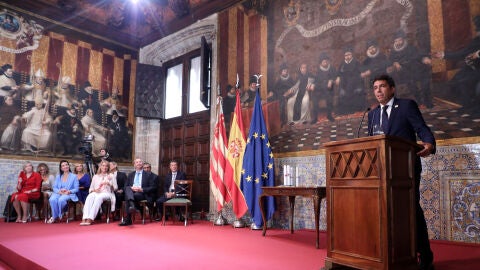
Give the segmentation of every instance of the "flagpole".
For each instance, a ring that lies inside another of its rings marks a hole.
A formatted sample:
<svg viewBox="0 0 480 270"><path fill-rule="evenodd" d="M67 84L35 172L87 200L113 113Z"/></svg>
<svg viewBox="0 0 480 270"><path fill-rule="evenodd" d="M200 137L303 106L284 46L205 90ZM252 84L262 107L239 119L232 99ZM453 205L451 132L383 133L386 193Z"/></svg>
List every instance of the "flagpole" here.
<svg viewBox="0 0 480 270"><path fill-rule="evenodd" d="M217 177L219 176L218 172L224 170L224 168L218 164L219 158L218 153L215 162L210 166L211 174L210 180L217 179L216 183L214 182L216 189L214 192L215 199L219 205L217 205L217 216L214 220L213 225L221 226L225 224L225 220L222 215L222 210L225 200L225 190L222 191L219 187L223 187L224 183L223 176L220 184ZM225 135L226 137L223 119L222 98L219 93L217 96L216 113L216 119L214 140L212 142L212 156L214 151L220 151L220 153L224 151L225 146L223 142ZM221 142L220 145L221 147L219 149L219 141ZM220 156L224 158L224 153ZM215 172L216 177L213 176L214 172ZM212 172L212 165L214 170ZM217 194L218 191L221 194ZM221 135L219 139L219 134Z"/></svg>
<svg viewBox="0 0 480 270"><path fill-rule="evenodd" d="M240 219L235 216L235 219L232 225L235 228L244 228L245 226L245 222L241 219ZM235 88L236 86L236 91L240 90L239 89L239 76L237 72L236 79L236 83Z"/></svg>
<svg viewBox="0 0 480 270"><path fill-rule="evenodd" d="M258 74L256 74L254 75L257 81L256 85L257 89L257 93L259 94L260 92L260 78L264 75ZM250 226L250 229L253 230L262 230L263 228L263 226L258 226L254 223L256 222L252 222ZM258 98L260 98L260 96L261 95L257 95Z"/></svg>

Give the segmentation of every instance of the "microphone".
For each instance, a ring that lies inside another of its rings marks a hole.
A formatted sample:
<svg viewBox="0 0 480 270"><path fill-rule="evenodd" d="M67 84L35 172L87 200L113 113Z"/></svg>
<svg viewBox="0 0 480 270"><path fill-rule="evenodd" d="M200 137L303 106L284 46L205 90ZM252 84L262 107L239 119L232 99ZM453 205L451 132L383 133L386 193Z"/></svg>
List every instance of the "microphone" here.
<svg viewBox="0 0 480 270"><path fill-rule="evenodd" d="M357 135L356 138L359 138L360 129L361 129L365 116L371 109L369 106L364 112L362 116L360 124L357 131Z"/></svg>
<svg viewBox="0 0 480 270"><path fill-rule="evenodd" d="M373 112L371 124L372 125L368 126L368 136L374 136L373 131L374 133L375 118L375 114L377 113Z"/></svg>

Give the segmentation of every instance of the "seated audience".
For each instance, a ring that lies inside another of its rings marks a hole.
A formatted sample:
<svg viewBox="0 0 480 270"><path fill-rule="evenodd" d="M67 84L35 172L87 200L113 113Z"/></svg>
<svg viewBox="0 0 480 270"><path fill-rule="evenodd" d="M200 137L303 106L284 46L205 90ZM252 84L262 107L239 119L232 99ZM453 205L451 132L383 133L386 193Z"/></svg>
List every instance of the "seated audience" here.
<svg viewBox="0 0 480 270"><path fill-rule="evenodd" d="M17 182L17 191L11 195L11 201L15 210L17 214L17 223L26 223L28 218L28 213L30 206L29 199L38 199L40 196L41 178L40 173L34 172L32 164L30 162L26 162L23 167L23 169L20 173Z"/></svg>
<svg viewBox="0 0 480 270"><path fill-rule="evenodd" d="M170 166L170 171L165 178L164 183L164 194L157 199L156 201L156 205L159 213L159 217L162 217L163 205L164 202L169 200L175 197L175 192L174 181L177 180L186 180L186 176L184 172L178 170L178 162L174 160L173 159L170 163L169 168Z"/></svg>
<svg viewBox="0 0 480 270"><path fill-rule="evenodd" d="M127 211L127 215L123 222L118 225L123 226L128 226L132 224L132 214L135 214L137 208L139 208L139 202L143 200L147 200L147 203L151 205L153 204L153 199L155 195L157 188L156 184L156 180L152 174L143 170L143 162L141 158L136 158L134 162L135 171L130 173L128 176L124 191L125 195L125 199Z"/></svg>
<svg viewBox="0 0 480 270"><path fill-rule="evenodd" d="M109 162L105 160L102 160L99 165L99 168L96 174L93 176L88 195L85 202L83 210L83 216L82 221L79 225L91 225L93 222L101 207L102 203L106 200L111 200L111 210L115 212L115 198L114 191L118 188L117 184L116 179L113 174L109 173Z"/></svg>
<svg viewBox="0 0 480 270"><path fill-rule="evenodd" d="M100 149L100 150L98 158L101 160L99 161L104 160L105 160L109 162L113 161L112 160L108 151L106 148L104 148Z"/></svg>
<svg viewBox="0 0 480 270"><path fill-rule="evenodd" d="M90 184L91 180L89 174L85 172L85 166L81 163L77 163L74 168L74 172L72 173L76 174L79 184L79 190L77 193L78 200L83 204L84 204L87 197L89 193Z"/></svg>
<svg viewBox="0 0 480 270"><path fill-rule="evenodd" d="M48 165L44 163L39 163L37 167L37 171L40 175L42 179L41 187L41 191L43 195L44 201L49 198L53 191L53 185L55 180L55 176L51 174L50 174ZM38 216L39 218L46 215L48 213L43 213L43 206L42 208L38 210L39 214Z"/></svg>
<svg viewBox="0 0 480 270"><path fill-rule="evenodd" d="M152 172L152 165L148 162L144 162L143 169L146 172L152 173L153 177L154 177L156 182L155 184L158 188L158 175L156 175L156 174ZM158 196L155 196L154 200L158 199L156 197Z"/></svg>
<svg viewBox="0 0 480 270"><path fill-rule="evenodd" d="M46 222L50 224L61 220L65 209L69 200L78 201L78 197L76 195L79 189L79 182L76 175L71 172L70 165L67 160L61 160L59 164L59 173L56 178L53 187L53 192L49 200L50 205L52 213L52 217Z"/></svg>

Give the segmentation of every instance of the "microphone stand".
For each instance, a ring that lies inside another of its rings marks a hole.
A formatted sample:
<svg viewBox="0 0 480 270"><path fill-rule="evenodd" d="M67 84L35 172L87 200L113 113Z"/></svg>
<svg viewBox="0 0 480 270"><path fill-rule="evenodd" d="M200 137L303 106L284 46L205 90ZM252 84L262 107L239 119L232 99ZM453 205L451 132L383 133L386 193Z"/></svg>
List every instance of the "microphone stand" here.
<svg viewBox="0 0 480 270"><path fill-rule="evenodd" d="M357 131L357 135L356 138L359 138L360 129L361 129L365 116L371 109L369 106L364 112L362 116L360 124Z"/></svg>

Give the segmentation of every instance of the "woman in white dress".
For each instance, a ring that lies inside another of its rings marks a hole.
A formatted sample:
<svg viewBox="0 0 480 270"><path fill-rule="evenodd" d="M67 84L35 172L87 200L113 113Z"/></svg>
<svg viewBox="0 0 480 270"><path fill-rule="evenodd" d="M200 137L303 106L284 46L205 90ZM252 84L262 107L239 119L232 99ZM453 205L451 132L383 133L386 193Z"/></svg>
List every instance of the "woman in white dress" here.
<svg viewBox="0 0 480 270"><path fill-rule="evenodd" d="M91 225L93 221L98 213L102 204L106 200L111 200L111 210L115 212L115 196L114 191L118 188L117 184L116 179L113 174L109 174L109 162L105 160L102 160L99 165L98 173L93 176L89 191L90 192L86 199L83 210L83 216L82 221L79 225L86 226Z"/></svg>

